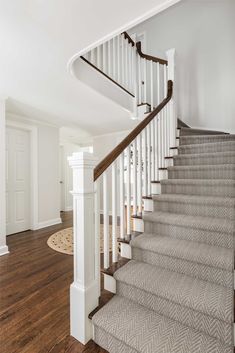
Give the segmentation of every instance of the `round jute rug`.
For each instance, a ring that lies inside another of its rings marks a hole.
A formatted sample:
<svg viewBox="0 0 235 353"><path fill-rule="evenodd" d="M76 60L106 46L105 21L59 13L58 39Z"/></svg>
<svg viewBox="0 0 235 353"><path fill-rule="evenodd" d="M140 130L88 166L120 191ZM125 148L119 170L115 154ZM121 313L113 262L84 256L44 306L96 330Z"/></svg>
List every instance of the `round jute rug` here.
<svg viewBox="0 0 235 353"><path fill-rule="evenodd" d="M47 241L47 245L54 250L65 254L72 255L73 255L73 229L74 228L70 227L57 232L53 234L49 237ZM103 253L103 225L100 225L100 252ZM110 224L109 229L109 236L110 252L112 249L112 227ZM120 231L120 227L117 227L117 237L119 237Z"/></svg>

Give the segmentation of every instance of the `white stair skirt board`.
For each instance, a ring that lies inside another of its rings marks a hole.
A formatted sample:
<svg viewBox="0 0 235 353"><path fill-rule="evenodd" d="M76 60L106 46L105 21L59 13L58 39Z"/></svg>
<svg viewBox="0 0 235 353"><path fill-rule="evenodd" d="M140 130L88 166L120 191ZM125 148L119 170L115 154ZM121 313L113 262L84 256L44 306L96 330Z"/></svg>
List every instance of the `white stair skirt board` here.
<svg viewBox="0 0 235 353"><path fill-rule="evenodd" d="M152 212L153 210L153 208L154 204L152 199L145 199L143 200L144 202L144 211L147 211Z"/></svg>
<svg viewBox="0 0 235 353"><path fill-rule="evenodd" d="M159 170L159 179L161 180L168 179L168 171L166 170Z"/></svg>
<svg viewBox="0 0 235 353"><path fill-rule="evenodd" d="M142 219L134 218L133 221L133 227L134 231L140 232L144 232L144 223Z"/></svg>
<svg viewBox="0 0 235 353"><path fill-rule="evenodd" d="M58 218L49 220L45 221L36 223L38 224L33 225L32 230L36 230L51 226L62 223L62 222L61 218Z"/></svg>
<svg viewBox="0 0 235 353"><path fill-rule="evenodd" d="M131 246L130 245L125 243L121 243L121 257L127 258L130 259L132 258Z"/></svg>
<svg viewBox="0 0 235 353"><path fill-rule="evenodd" d="M5 255L9 253L8 247L6 244L5 246L1 246L0 249L0 256L1 256Z"/></svg>
<svg viewBox="0 0 235 353"><path fill-rule="evenodd" d="M152 194L157 195L161 194L161 184L159 183L151 183L151 188Z"/></svg>
<svg viewBox="0 0 235 353"><path fill-rule="evenodd" d="M104 289L110 292L115 294L116 292L116 281L113 276L112 276L105 274L104 275Z"/></svg>

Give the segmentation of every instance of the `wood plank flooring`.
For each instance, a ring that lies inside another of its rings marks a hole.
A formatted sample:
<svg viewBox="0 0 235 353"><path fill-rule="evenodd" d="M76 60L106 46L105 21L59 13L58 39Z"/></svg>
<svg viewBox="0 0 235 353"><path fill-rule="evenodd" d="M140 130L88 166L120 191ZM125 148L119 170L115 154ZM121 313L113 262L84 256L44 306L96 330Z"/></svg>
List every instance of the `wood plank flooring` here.
<svg viewBox="0 0 235 353"><path fill-rule="evenodd" d="M10 254L0 257L0 353L78 353L82 352L91 353L97 352L101 353L105 352L91 341L85 346L81 345L75 340L69 336L69 287L73 279L73 260L72 256L61 254L50 249L46 243L49 236L58 230L72 226L72 212L62 213L62 224L35 231L29 231L12 235L7 237L7 243L9 247ZM102 291L103 296L109 299L109 292Z"/></svg>

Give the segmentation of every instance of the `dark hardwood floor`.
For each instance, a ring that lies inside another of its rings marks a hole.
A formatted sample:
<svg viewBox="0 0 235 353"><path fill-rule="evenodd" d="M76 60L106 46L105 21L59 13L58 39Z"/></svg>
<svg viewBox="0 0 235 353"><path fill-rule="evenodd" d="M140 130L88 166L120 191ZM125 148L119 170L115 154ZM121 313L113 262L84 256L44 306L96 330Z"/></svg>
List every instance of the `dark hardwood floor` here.
<svg viewBox="0 0 235 353"><path fill-rule="evenodd" d="M62 213L62 224L35 231L29 231L12 235L7 237L7 243L9 247L10 254L0 257L0 353L55 353L106 352L97 346L91 341L85 347L69 336L69 287L73 279L73 260L72 256L61 254L51 249L47 246L47 240L50 235L59 230L68 227L72 226L72 213ZM103 291L108 300L109 295Z"/></svg>

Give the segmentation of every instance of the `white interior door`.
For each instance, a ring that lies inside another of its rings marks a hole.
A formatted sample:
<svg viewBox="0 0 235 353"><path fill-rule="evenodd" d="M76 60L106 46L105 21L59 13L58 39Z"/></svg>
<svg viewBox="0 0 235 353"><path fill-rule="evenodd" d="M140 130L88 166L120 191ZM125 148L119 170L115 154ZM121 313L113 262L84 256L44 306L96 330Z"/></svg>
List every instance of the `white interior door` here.
<svg viewBox="0 0 235 353"><path fill-rule="evenodd" d="M20 129L8 127L6 130L6 203L7 201L6 210L6 221L7 235L28 230L30 227L30 139L29 132Z"/></svg>

